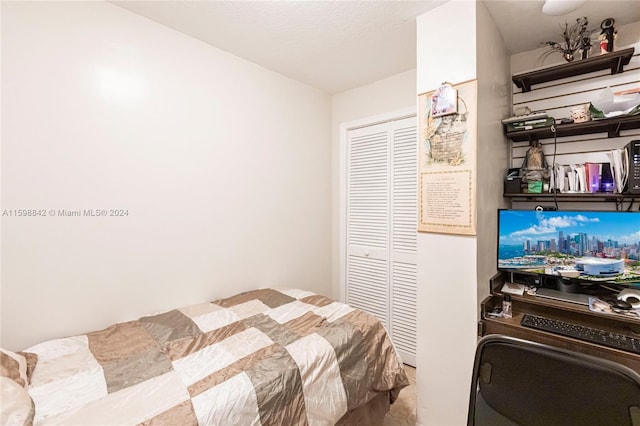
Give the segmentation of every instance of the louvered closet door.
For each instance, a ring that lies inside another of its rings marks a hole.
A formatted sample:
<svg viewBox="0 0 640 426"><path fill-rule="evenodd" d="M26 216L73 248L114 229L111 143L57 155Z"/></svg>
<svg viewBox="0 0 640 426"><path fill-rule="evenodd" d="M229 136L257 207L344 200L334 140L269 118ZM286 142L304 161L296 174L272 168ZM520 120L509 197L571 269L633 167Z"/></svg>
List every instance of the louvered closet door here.
<svg viewBox="0 0 640 426"><path fill-rule="evenodd" d="M375 315L388 329L389 309L389 263L390 163L390 139L388 123L350 131L348 151L347 232L346 291L347 303Z"/></svg>
<svg viewBox="0 0 640 426"><path fill-rule="evenodd" d="M391 332L393 340L405 363L415 366L417 333L416 309L417 289L417 224L418 218L417 187L417 135L415 118L409 118L391 123L392 141L391 178L391 214L392 224L390 260L391 264L390 291Z"/></svg>
<svg viewBox="0 0 640 426"><path fill-rule="evenodd" d="M346 291L347 303L371 313L381 320L389 332L404 361L415 366L416 328L416 307L417 187L416 118L408 118L349 131L348 141L347 181L347 228Z"/></svg>

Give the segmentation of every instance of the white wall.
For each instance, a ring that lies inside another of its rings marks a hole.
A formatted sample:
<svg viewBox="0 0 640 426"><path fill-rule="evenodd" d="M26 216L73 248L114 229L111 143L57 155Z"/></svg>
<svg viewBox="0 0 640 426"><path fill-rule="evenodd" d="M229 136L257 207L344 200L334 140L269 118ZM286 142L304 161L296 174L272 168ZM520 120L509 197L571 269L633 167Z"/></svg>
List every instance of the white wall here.
<svg viewBox="0 0 640 426"><path fill-rule="evenodd" d="M477 299L479 303L489 295L489 280L497 271L497 208L507 208L509 204L503 197L504 177L509 166L510 145L503 133L502 119L511 116L511 91L512 85L510 69L510 57L498 28L483 2L477 2L477 48L478 102L477 193L477 283Z"/></svg>
<svg viewBox="0 0 640 426"><path fill-rule="evenodd" d="M367 119L389 113L410 109L416 109L417 99L415 95L416 79L416 70L414 69L368 85L337 94L332 97L332 162L333 166L332 177L332 280L333 297L337 299L341 298L340 287L340 178L341 168L340 157L341 142L340 128L342 124Z"/></svg>
<svg viewBox="0 0 640 426"><path fill-rule="evenodd" d="M260 286L296 286L331 296L331 102L329 96L105 2L2 2L2 210L21 209L128 209L127 217L2 217L2 346L16 351L44 339L83 332L157 311L221 297Z"/></svg>
<svg viewBox="0 0 640 426"><path fill-rule="evenodd" d="M418 302L417 389L417 420L419 425L435 425L440 426L466 424L467 405L476 339L477 301L477 254L478 244L476 236L464 236L422 233L418 237ZM462 1L451 1L418 17L417 22L417 94L434 90L444 81L455 83L476 79L476 2Z"/></svg>

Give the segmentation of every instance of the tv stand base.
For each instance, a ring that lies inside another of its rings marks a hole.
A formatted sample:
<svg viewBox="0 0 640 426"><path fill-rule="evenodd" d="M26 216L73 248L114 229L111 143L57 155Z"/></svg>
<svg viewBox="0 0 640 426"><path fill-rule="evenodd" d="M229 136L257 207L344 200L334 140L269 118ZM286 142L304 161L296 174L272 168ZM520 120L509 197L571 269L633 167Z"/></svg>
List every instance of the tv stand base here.
<svg viewBox="0 0 640 426"><path fill-rule="evenodd" d="M545 288L537 288L536 293L537 296L546 298L584 305L589 306L589 296L585 294L575 293L569 293L551 289Z"/></svg>

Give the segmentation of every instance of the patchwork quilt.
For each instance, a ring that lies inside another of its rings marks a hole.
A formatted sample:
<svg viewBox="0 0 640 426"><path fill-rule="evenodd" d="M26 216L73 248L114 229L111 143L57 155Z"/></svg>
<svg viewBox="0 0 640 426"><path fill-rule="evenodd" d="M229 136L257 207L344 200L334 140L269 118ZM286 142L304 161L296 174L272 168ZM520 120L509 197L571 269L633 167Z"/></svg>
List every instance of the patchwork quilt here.
<svg viewBox="0 0 640 426"><path fill-rule="evenodd" d="M388 393L392 402L408 383L402 364L382 324L370 314L308 291L263 289L244 293L228 298L182 308L128 322L116 324L106 329L76 336L44 342L24 351L38 356L27 391L35 403L34 424L100 425L334 425L347 413L365 404L384 393Z"/></svg>

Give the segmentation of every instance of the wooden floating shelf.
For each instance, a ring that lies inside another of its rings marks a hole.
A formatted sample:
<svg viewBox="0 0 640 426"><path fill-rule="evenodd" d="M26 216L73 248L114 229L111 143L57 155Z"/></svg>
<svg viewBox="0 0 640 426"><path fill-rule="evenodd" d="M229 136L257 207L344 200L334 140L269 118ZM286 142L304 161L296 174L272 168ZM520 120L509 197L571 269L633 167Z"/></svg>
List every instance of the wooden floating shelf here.
<svg viewBox="0 0 640 426"><path fill-rule="evenodd" d="M623 72L623 67L629 63L634 53L634 48L629 48L619 51L612 52L589 58L534 71L513 75L512 80L516 86L524 92L530 91L533 85L606 69L611 69L611 74L615 74Z"/></svg>
<svg viewBox="0 0 640 426"><path fill-rule="evenodd" d="M588 121L580 123L560 124L556 124L556 136L559 137L581 135L606 132L609 138L618 137L621 130L627 130L640 128L640 115L624 116ZM542 127L529 130L523 130L507 132L506 136L514 142L553 138L555 134L551 131L551 127Z"/></svg>
<svg viewBox="0 0 640 426"><path fill-rule="evenodd" d="M541 201L546 202L553 201L555 199L560 202L566 202L570 201L577 202L586 202L598 200L603 201L609 201L618 203L628 201L640 200L640 194L610 193L597 192L595 193L558 193L554 195L553 193L505 193L502 195L506 198L510 198L514 201L529 202Z"/></svg>

